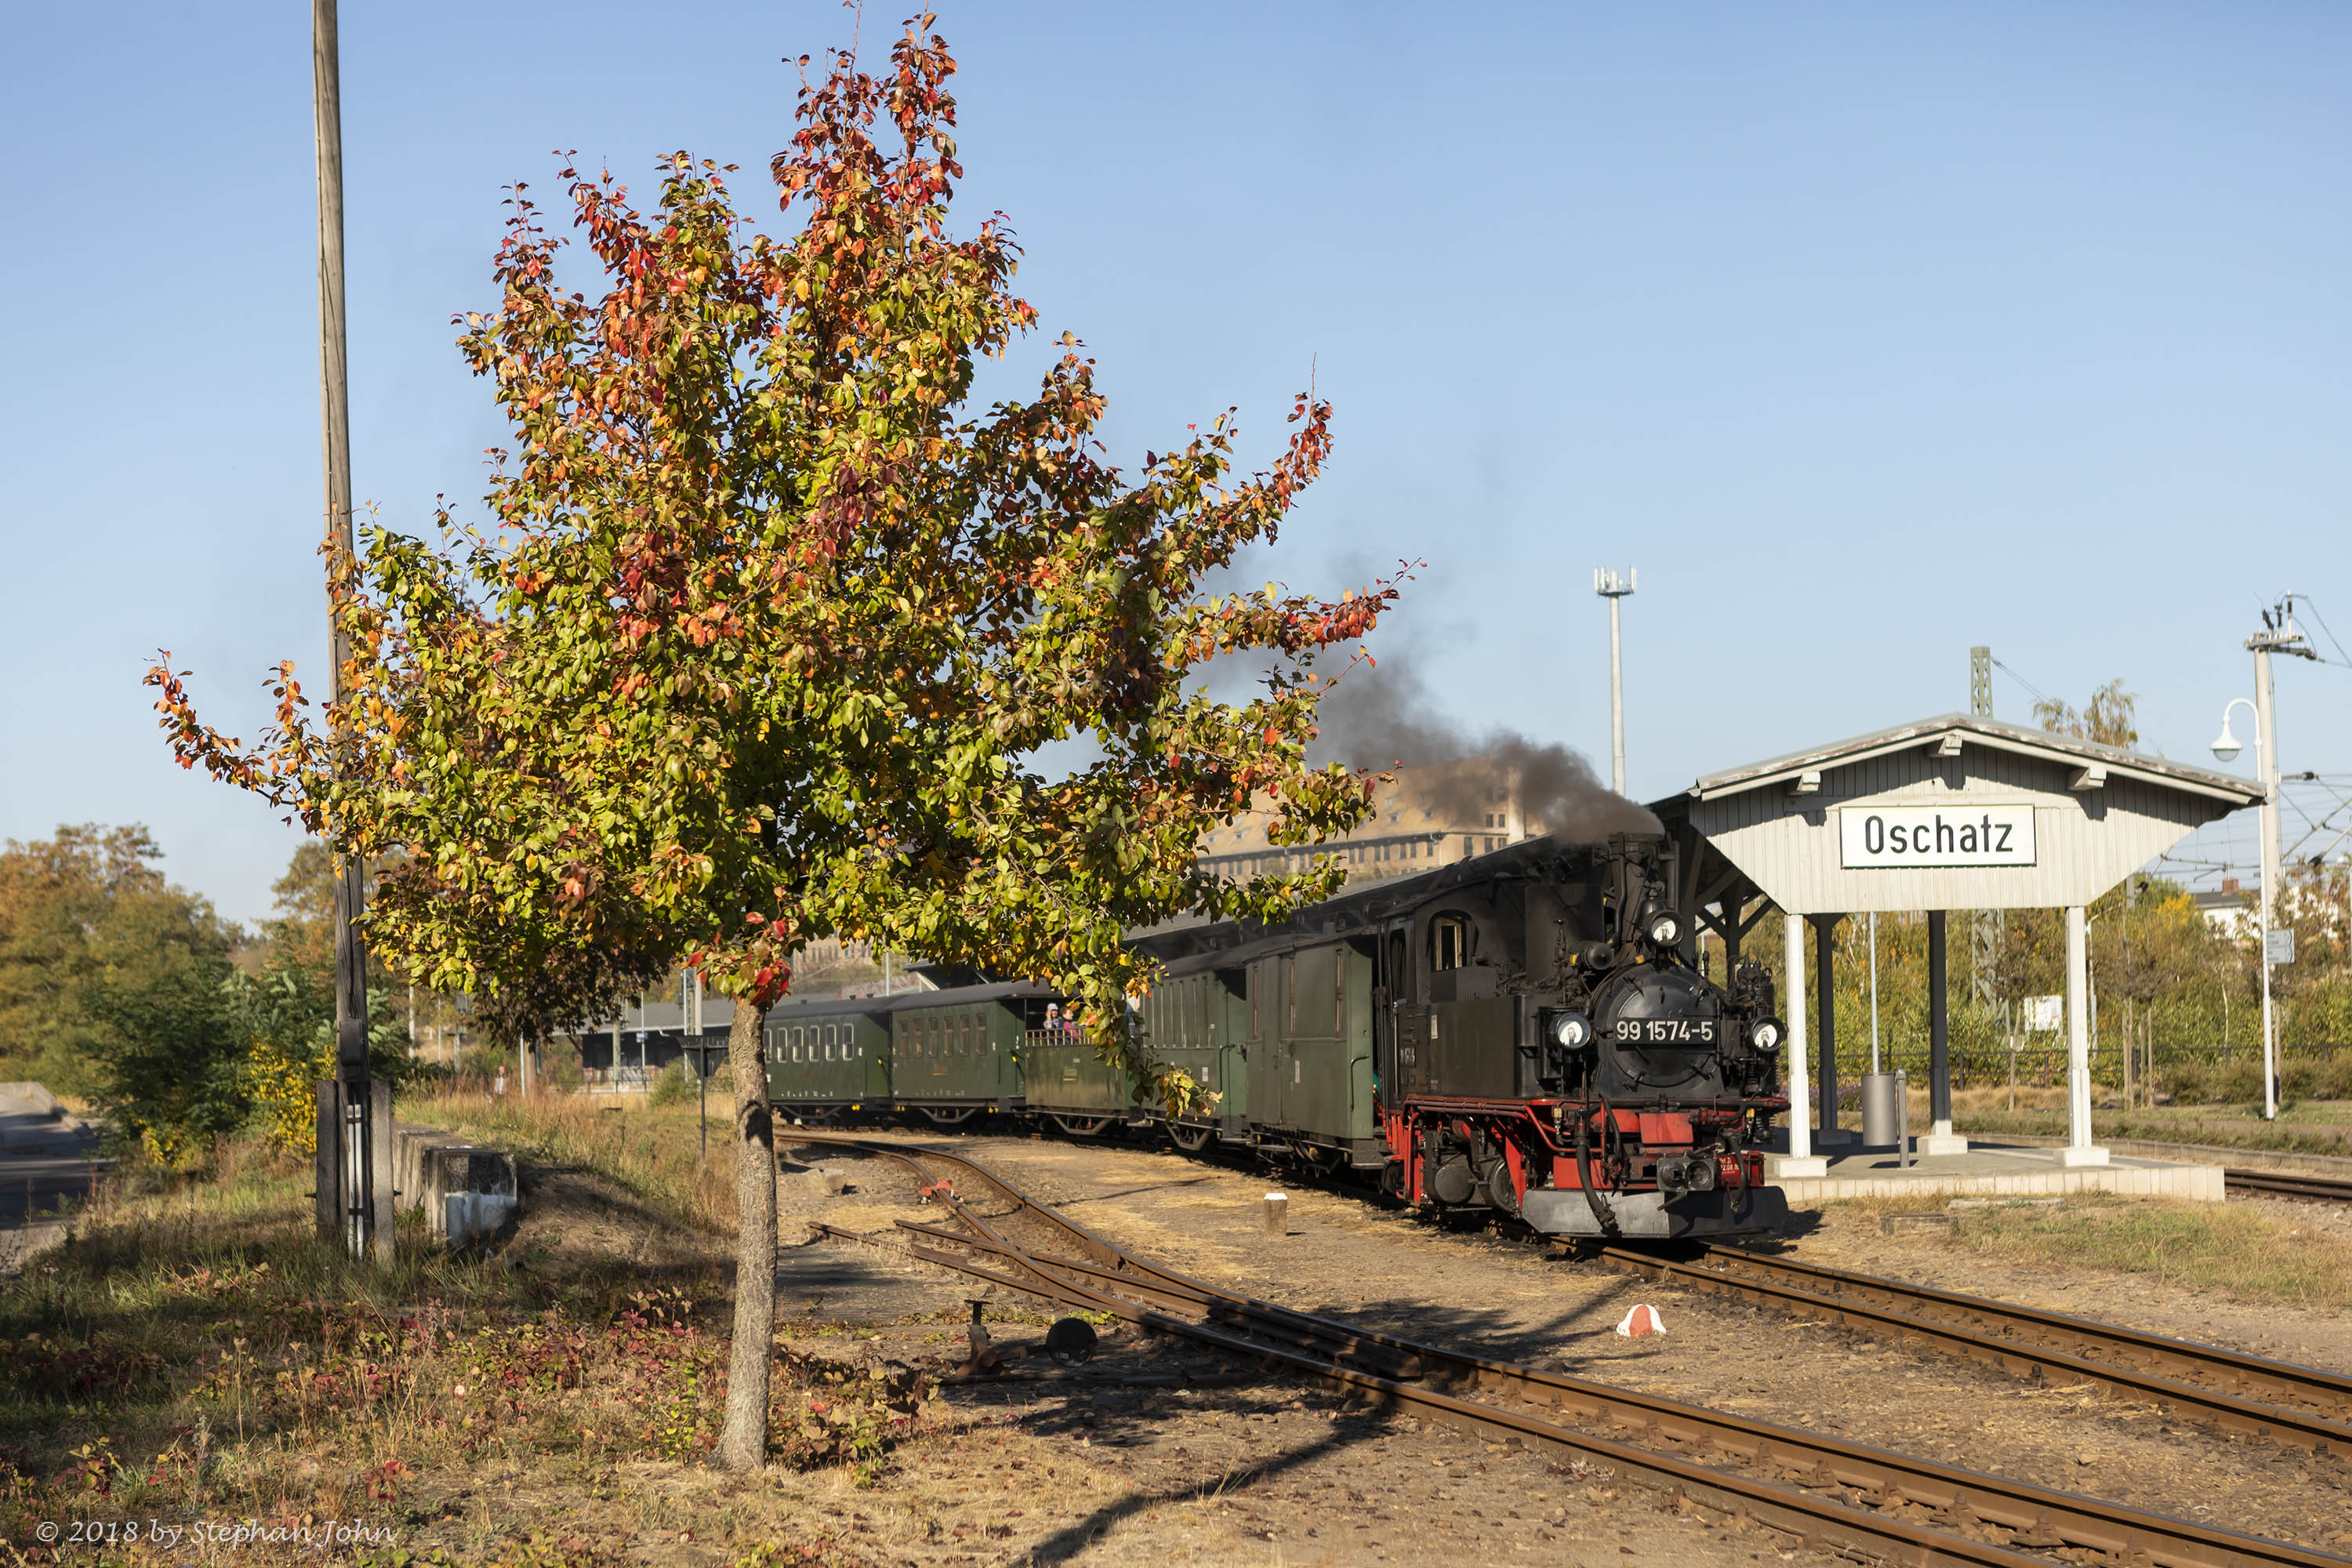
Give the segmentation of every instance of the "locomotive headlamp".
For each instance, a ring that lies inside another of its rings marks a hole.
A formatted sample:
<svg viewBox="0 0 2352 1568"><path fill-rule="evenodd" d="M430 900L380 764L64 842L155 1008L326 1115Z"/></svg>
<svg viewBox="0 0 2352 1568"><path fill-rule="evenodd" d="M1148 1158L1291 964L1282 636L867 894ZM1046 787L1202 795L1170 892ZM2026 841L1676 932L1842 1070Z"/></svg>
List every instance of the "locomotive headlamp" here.
<svg viewBox="0 0 2352 1568"><path fill-rule="evenodd" d="M1678 915L1671 910L1663 910L1650 916L1645 926L1645 933L1652 943L1662 948L1671 948L1678 943L1683 931Z"/></svg>
<svg viewBox="0 0 2352 1568"><path fill-rule="evenodd" d="M1757 1021L1750 1028L1748 1037L1751 1047L1759 1052L1769 1053L1779 1048L1785 1036L1785 1028L1781 1021L1776 1017L1768 1016Z"/></svg>
<svg viewBox="0 0 2352 1568"><path fill-rule="evenodd" d="M1578 1014L1569 1013L1559 1015L1553 1019L1550 1031L1553 1038L1561 1047L1571 1050L1580 1048L1592 1038L1591 1025L1588 1019Z"/></svg>

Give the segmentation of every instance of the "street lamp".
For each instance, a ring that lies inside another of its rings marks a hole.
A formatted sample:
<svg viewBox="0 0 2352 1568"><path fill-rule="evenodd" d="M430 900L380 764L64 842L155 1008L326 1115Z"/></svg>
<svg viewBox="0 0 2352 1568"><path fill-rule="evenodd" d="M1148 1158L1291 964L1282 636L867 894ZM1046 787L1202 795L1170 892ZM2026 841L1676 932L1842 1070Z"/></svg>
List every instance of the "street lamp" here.
<svg viewBox="0 0 2352 1568"><path fill-rule="evenodd" d="M2234 736L2230 727L2230 714L2237 706L2244 705L2252 712L2254 705L2246 698L2232 699L2225 708L2221 734L2212 743L2211 750L2216 758L2226 763L2235 759L2243 748ZM2257 714L2257 734L2259 746L2260 725Z"/></svg>
<svg viewBox="0 0 2352 1568"><path fill-rule="evenodd" d="M2277 805L2279 791L2271 658L2273 652L2317 659L2294 621L2293 595L2263 614L2263 631L2248 639L2244 647L2255 656L2256 692L2250 705L2255 718L2258 777L2265 792L2261 812L2261 877L2258 895L2263 1040L2264 1119L2275 1121L2278 1110L2274 1023L2271 979L2271 907L2281 888ZM2235 707L2248 700L2240 697L2225 706L2222 729L2212 748L2217 758L2229 761L2242 749L2230 730L2229 719Z"/></svg>
<svg viewBox="0 0 2352 1568"><path fill-rule="evenodd" d="M2210 747L2216 758L2227 763L2243 749L2231 731L2229 719L2237 706L2246 706L2254 718L2258 772L2266 793L2260 812L2262 845L2257 895L2259 944L2258 952L2262 998L2264 1119L2275 1120L2277 1112L2274 1035L2270 969L2270 905L2276 871L2274 821L2276 787L2274 754L2263 709L2268 705L2237 697L2225 705L2221 731ZM2268 697L2267 650L2258 650L2258 690Z"/></svg>
<svg viewBox="0 0 2352 1568"><path fill-rule="evenodd" d="M1626 793L1624 753L1621 647L1621 598L1636 592L1637 574L1630 570L1621 577L1613 569L1595 569L1595 593L1608 601L1610 608L1612 733L1612 775L1613 791L1622 796Z"/></svg>

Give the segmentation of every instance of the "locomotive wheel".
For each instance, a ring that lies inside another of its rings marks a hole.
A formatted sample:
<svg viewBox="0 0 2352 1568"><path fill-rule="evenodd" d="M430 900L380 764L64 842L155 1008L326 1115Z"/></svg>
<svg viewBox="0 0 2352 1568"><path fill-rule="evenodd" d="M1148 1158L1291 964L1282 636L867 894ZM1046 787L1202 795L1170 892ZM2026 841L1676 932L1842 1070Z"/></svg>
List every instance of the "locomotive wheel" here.
<svg viewBox="0 0 2352 1568"><path fill-rule="evenodd" d="M1519 1200L1507 1163L1497 1161L1492 1168L1486 1183L1487 1196L1495 1207L1507 1215L1516 1217L1519 1212Z"/></svg>
<svg viewBox="0 0 2352 1568"><path fill-rule="evenodd" d="M1440 1162L1432 1180L1431 1191L1439 1202L1450 1205L1458 1205L1468 1202L1476 1187L1475 1178L1466 1160L1457 1155Z"/></svg>
<svg viewBox="0 0 2352 1568"><path fill-rule="evenodd" d="M1215 1131L1206 1125L1198 1127L1171 1122L1168 1129L1171 1140L1181 1151L1190 1153L1196 1153L1205 1147Z"/></svg>

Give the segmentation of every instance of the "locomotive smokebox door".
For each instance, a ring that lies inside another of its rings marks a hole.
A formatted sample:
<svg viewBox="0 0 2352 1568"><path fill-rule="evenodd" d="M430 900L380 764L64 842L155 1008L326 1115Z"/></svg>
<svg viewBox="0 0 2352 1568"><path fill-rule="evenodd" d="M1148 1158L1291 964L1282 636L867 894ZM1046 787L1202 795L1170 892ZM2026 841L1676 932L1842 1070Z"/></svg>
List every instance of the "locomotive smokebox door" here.
<svg viewBox="0 0 2352 1568"><path fill-rule="evenodd" d="M1644 964L1619 972L1604 983L1596 1000L1593 1020L1601 1047L1599 1074L1603 1093L1632 1095L1679 1089L1710 1074L1725 1036L1720 1003L1711 984L1693 971Z"/></svg>

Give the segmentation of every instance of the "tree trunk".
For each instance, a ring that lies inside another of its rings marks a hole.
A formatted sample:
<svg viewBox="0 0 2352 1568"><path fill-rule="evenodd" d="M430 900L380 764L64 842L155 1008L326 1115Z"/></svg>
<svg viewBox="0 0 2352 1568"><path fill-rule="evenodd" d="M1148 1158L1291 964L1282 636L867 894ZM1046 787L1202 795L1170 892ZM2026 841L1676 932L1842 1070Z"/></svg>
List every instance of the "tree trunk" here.
<svg viewBox="0 0 2352 1568"><path fill-rule="evenodd" d="M771 1364L774 1332L777 1202L776 1163L761 1044L761 1013L746 998L737 998L729 1047L737 1104L738 1228L734 1312L725 1426L718 1452L721 1463L733 1471L757 1470L764 1465L769 1436Z"/></svg>

